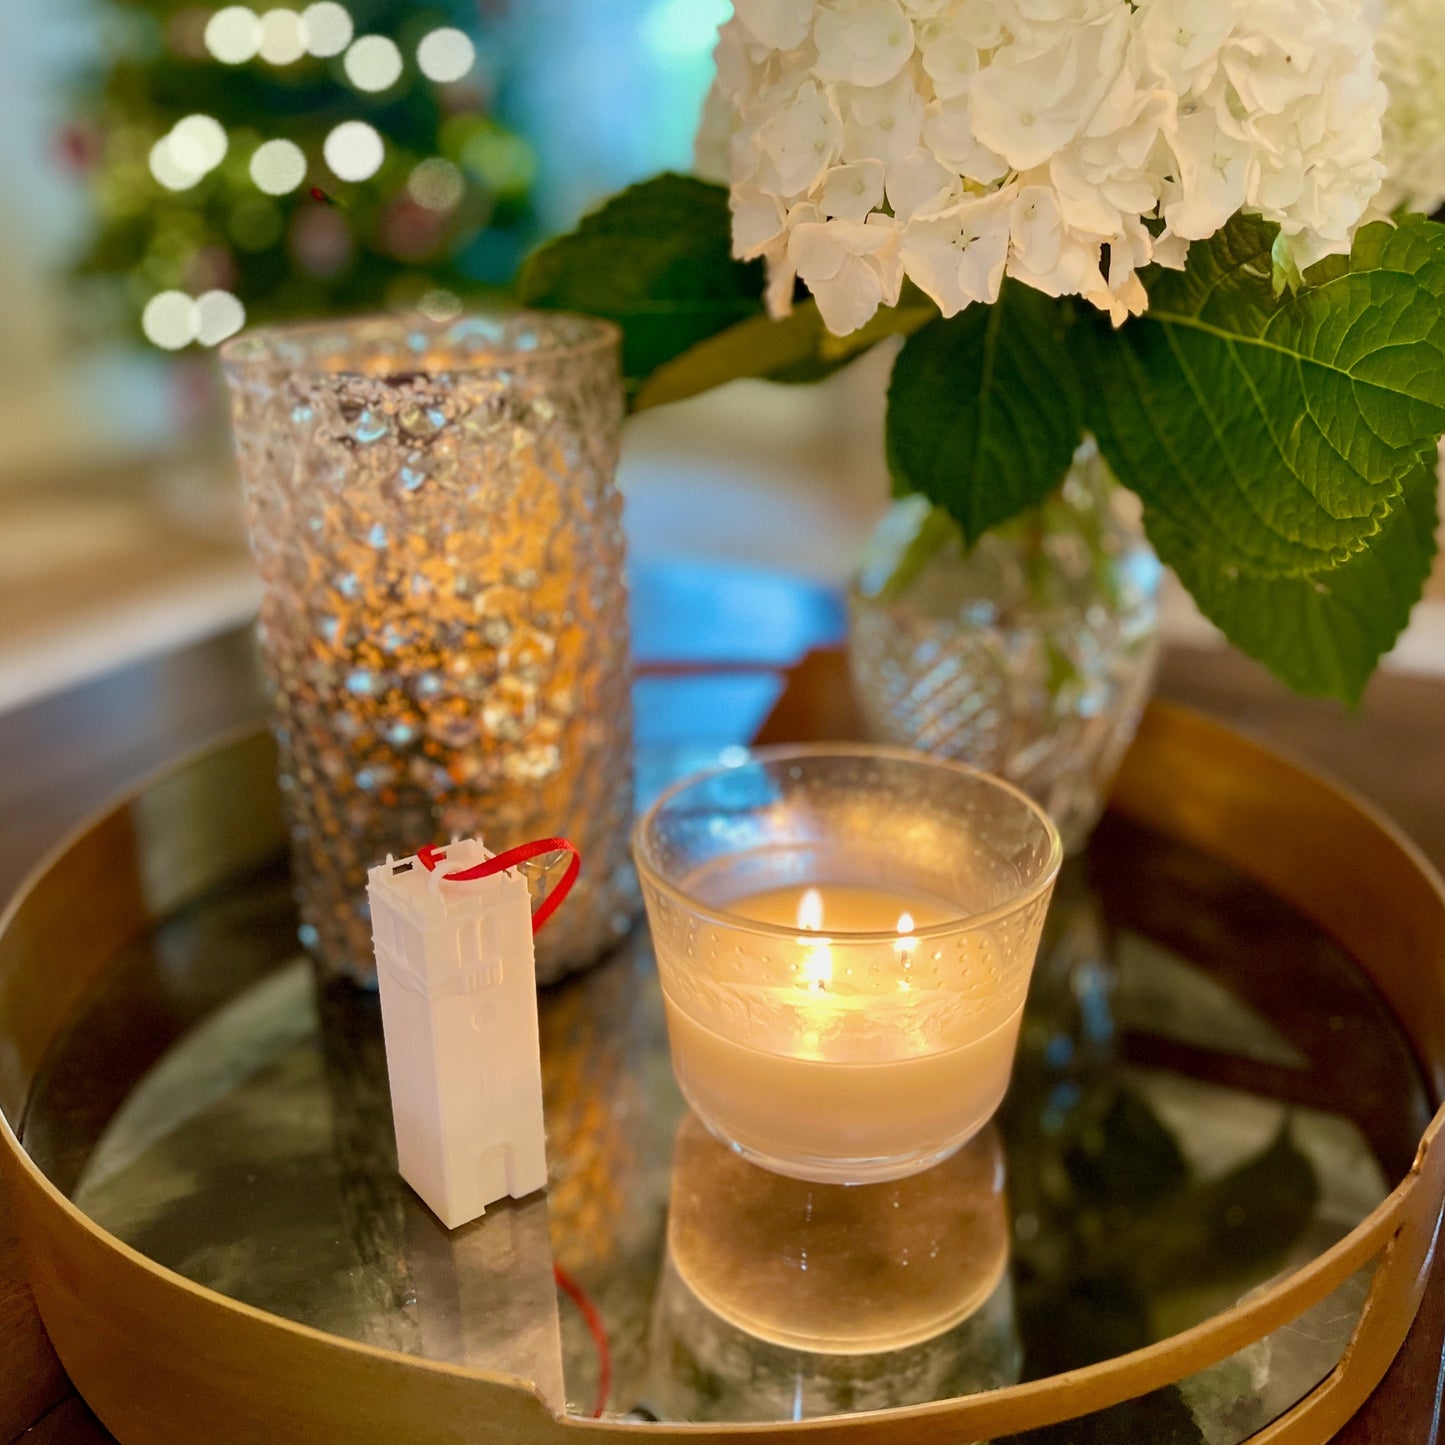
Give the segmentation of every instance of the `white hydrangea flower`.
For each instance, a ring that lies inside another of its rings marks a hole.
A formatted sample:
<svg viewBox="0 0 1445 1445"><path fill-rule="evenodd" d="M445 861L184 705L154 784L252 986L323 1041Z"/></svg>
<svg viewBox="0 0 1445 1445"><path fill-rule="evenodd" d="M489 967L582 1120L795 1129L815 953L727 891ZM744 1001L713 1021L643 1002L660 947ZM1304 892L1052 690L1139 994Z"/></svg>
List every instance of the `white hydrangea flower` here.
<svg viewBox="0 0 1445 1445"><path fill-rule="evenodd" d="M903 275L899 252L899 228L893 219L876 214L867 222L843 220L804 222L790 231L787 262L813 293L825 325L836 334L846 335L865 325L881 305L897 304Z"/></svg>
<svg viewBox="0 0 1445 1445"><path fill-rule="evenodd" d="M953 316L974 302L992 303L997 298L1003 282L1011 238L1011 221L1017 191L1011 186L983 197L972 197L933 217L918 218L903 228L901 247L906 274L935 301L944 317Z"/></svg>
<svg viewBox="0 0 1445 1445"><path fill-rule="evenodd" d="M810 32L814 17L814 0L734 0L735 21L755 42L776 50L790 50L802 44Z"/></svg>
<svg viewBox="0 0 1445 1445"><path fill-rule="evenodd" d="M844 155L850 162L876 158L888 164L900 162L919 146L926 106L908 76L903 76L890 83L875 87L839 86L837 92L844 114Z"/></svg>
<svg viewBox="0 0 1445 1445"><path fill-rule="evenodd" d="M813 31L818 53L817 72L821 79L866 87L883 85L897 76L915 51L913 26L897 0L820 0Z"/></svg>
<svg viewBox="0 0 1445 1445"><path fill-rule="evenodd" d="M964 198L964 182L955 170L939 161L932 151L921 147L887 169L886 177L886 199L896 219L905 224L915 219L930 219L949 209Z"/></svg>
<svg viewBox="0 0 1445 1445"><path fill-rule="evenodd" d="M940 100L949 100L966 94L980 67L980 52L955 26L942 21L921 27L919 47L922 66L933 86L935 96Z"/></svg>
<svg viewBox="0 0 1445 1445"><path fill-rule="evenodd" d="M756 180L768 192L784 200L806 196L841 156L844 130L832 96L810 79L769 112L755 133Z"/></svg>
<svg viewBox="0 0 1445 1445"><path fill-rule="evenodd" d="M1005 274L1052 295L1077 295L1121 322L1149 304L1138 272L1150 264L1181 267L1191 241L1209 238L1241 209L1278 223L1299 266L1347 248L1381 184L1381 118L1386 104L1362 0L739 0L719 42L717 83L698 153L714 172L724 151L733 200L735 250L768 263L770 307L779 315L790 307L797 278L809 286L830 329L846 334L896 299L906 275L948 314L997 298ZM1405 12L1438 14L1445 0L1384 0ZM1429 49L1417 28L1409 42L1418 72ZM1445 141L1445 87L1440 87L1435 132ZM1445 196L1445 147L1441 144L1439 189ZM731 140L719 143L725 115Z"/></svg>
<svg viewBox="0 0 1445 1445"><path fill-rule="evenodd" d="M1384 161L1388 177L1377 203L1387 213L1402 207L1431 214L1445 204L1445 0L1385 0L1377 42L1381 71L1391 99L1384 120Z"/></svg>
<svg viewBox="0 0 1445 1445"><path fill-rule="evenodd" d="M829 171L823 183L819 207L825 218L862 222L881 205L884 199L884 165L880 160L871 159L836 167Z"/></svg>

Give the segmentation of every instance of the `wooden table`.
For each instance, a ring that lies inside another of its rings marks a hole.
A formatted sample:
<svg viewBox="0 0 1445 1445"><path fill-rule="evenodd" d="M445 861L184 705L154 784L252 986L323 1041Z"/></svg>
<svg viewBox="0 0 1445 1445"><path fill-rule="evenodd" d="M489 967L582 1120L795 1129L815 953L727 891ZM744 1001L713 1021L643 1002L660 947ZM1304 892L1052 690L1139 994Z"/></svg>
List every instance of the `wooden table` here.
<svg viewBox="0 0 1445 1445"><path fill-rule="evenodd" d="M55 840L120 790L151 771L236 728L258 724L263 710L249 638L236 633L128 668L0 719L0 894L8 894ZM1160 691L1310 760L1358 788L1392 814L1445 870L1445 680L1389 675L1378 677L1359 713L1291 697L1259 669L1230 653L1177 652L1166 659ZM24 1284L21 1264L0 1198L0 1445L24 1436L29 1445L84 1445L111 1440L76 1397L49 1346ZM1374 1397L1338 1439L1344 1445L1435 1445L1440 1438L1442 1349L1445 1345L1445 1265L1441 1262L1406 1347ZM827 736L847 729L846 679L839 656L824 652L797 668L766 730L772 736Z"/></svg>

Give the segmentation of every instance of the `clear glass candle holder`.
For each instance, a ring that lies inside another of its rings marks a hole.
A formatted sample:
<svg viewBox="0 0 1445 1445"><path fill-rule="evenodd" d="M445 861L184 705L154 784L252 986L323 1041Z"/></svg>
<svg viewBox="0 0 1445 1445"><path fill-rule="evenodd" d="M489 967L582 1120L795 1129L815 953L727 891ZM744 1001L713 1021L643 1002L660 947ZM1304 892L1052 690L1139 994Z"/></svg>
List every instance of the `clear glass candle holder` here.
<svg viewBox="0 0 1445 1445"><path fill-rule="evenodd" d="M597 957L627 929L636 897L627 844L632 812L630 670L621 501L614 479L624 410L617 329L583 317L525 313L433 323L416 318L369 318L248 332L223 349L253 550L264 582L259 639L272 701L304 940L328 972L374 981L365 871L388 855L478 834L494 849L566 833L587 860L577 890L538 942L539 977L550 980Z"/></svg>
<svg viewBox="0 0 1445 1445"><path fill-rule="evenodd" d="M885 747L825 747L762 749L745 763L700 774L665 793L637 825L634 844L666 1008L674 1072L690 1105L711 1132L754 1162L784 1175L827 1183L857 1184L900 1178L932 1166L973 1137L993 1116L1007 1089L1032 966L1063 850L1049 817L1017 788L963 766Z"/></svg>

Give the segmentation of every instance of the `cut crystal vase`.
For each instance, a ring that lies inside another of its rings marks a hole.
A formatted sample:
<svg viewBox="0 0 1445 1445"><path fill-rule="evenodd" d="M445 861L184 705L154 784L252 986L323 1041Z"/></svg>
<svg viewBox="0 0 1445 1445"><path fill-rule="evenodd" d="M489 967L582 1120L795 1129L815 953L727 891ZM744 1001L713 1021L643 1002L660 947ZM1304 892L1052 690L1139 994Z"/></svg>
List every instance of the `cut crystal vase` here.
<svg viewBox="0 0 1445 1445"><path fill-rule="evenodd" d="M1160 565L1092 442L1084 444L1061 491L1024 519L989 532L970 550L955 523L918 496L898 502L872 538L850 597L849 654L858 700L874 738L960 760L1015 782L1051 813L1069 851L1080 847L1100 815L1107 791L1151 690L1157 656Z"/></svg>

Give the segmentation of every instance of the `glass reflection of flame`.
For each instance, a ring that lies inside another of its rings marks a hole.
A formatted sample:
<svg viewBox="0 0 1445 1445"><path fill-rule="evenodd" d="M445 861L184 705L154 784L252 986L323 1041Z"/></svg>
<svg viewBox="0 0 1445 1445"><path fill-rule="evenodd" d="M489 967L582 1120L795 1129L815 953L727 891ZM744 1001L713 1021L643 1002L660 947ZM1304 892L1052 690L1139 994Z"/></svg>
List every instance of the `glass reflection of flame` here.
<svg viewBox="0 0 1445 1445"><path fill-rule="evenodd" d="M875 1353L903 1348L947 1332L977 1310L997 1288L1007 1268L1009 1236L1001 1147L991 1127L948 1161L924 1173L894 1182L847 1188L788 1179L753 1166L716 1141L690 1113L677 1136L668 1235L671 1259L683 1281L710 1310L755 1337L795 1349L834 1354Z"/></svg>

